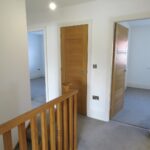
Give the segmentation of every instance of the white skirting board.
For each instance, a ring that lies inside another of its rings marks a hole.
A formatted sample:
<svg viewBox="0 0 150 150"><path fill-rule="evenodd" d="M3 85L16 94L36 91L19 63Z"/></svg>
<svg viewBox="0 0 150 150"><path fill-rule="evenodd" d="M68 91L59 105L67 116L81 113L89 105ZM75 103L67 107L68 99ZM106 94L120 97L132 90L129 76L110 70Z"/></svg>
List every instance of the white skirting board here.
<svg viewBox="0 0 150 150"><path fill-rule="evenodd" d="M148 85L139 83L132 82L128 82L127 85L127 87L139 88L144 89L150 89L150 83L149 85L147 84Z"/></svg>

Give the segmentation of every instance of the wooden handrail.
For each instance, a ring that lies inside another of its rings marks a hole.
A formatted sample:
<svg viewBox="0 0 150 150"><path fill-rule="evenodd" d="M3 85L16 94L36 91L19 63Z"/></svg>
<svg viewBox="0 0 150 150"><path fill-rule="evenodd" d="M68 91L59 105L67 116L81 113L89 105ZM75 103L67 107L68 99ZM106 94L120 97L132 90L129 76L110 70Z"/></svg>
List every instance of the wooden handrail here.
<svg viewBox="0 0 150 150"><path fill-rule="evenodd" d="M7 122L0 125L0 135L3 135L4 145L5 150L11 150L12 148L11 130L16 127L18 127L19 135L18 133L19 138L19 142L21 149L26 150L27 148L26 141L24 141L26 138L25 123L30 120L31 127L31 131L32 145L32 149L37 149L38 147L37 142L38 144L38 134L36 121L36 117L40 114L41 120L42 144L43 150L44 150L48 149L48 145L46 140L50 139L51 145L50 143L51 147L52 148L56 149L56 144L58 149L62 149L63 146L68 148L66 150L71 146L72 148L70 149L75 150L76 150L76 140L77 128L76 130L77 118L77 95L78 91L76 90L72 90L66 93L65 93L61 96L41 106L23 114ZM49 121L50 129L50 134L46 132L47 130L46 115L46 111L49 110L50 118L50 123ZM54 141L56 139L49 138L48 135L51 137L56 137L57 139L58 140ZM67 143L68 145L64 145L63 141ZM10 144L11 145L7 146L9 142ZM69 135L64 135L65 133ZM69 141L72 143L68 143ZM56 110L55 108L56 105ZM57 128L56 130L54 129Z"/></svg>
<svg viewBox="0 0 150 150"><path fill-rule="evenodd" d="M75 91L71 91L67 93L66 93L62 96L51 101L45 104L44 104L41 106L30 111L23 114L22 115L15 118L5 123L0 125L0 134L2 134L8 131L13 128L14 128L18 125L26 121L31 119L32 117L46 109L47 109L52 106L57 104L60 103L66 99L67 99L72 96L76 94L77 94L77 90L73 90Z"/></svg>

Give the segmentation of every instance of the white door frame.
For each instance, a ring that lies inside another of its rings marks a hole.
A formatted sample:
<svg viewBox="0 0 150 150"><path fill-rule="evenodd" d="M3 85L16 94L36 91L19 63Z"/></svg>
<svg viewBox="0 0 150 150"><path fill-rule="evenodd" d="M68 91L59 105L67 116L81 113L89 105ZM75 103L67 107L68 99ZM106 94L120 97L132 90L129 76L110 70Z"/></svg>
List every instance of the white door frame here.
<svg viewBox="0 0 150 150"><path fill-rule="evenodd" d="M111 77L110 75L111 79L110 77L109 88L110 86L109 91L109 105L108 110L109 110L108 112L109 120L111 120L111 116L110 113L111 109L111 105L112 99L111 100L112 85L112 78L113 68L112 70L113 66L113 58L114 42L114 37L115 31L114 33L115 23L122 22L126 22L136 20L141 20L150 19L150 14L148 13L144 13L142 14L136 14L127 16L123 16L122 18L122 16L113 18L111 18L112 27L112 31L111 36L112 40L110 41L112 41L112 45L111 50L112 50L111 59L111 66L110 71Z"/></svg>
<svg viewBox="0 0 150 150"><path fill-rule="evenodd" d="M34 28L28 29L27 33L31 32L42 31L43 31L44 46L44 62L45 66L44 64L45 76L45 86L46 92L45 90L46 94L45 92L46 96L46 101L47 103L49 99L48 90L49 92L48 88L49 90L48 85L48 64L47 59L48 61L47 56L47 40L46 27L41 27L43 28Z"/></svg>
<svg viewBox="0 0 150 150"><path fill-rule="evenodd" d="M87 116L91 116L90 107L90 98L92 94L91 91L91 74L92 70L91 72L92 60L92 27L93 21L91 20L84 20L80 21L80 20L78 21L67 22L62 22L58 23L58 36L59 38L61 34L60 31L61 26L62 27L65 27L74 26L87 24L88 26L88 47L87 52L88 56L87 61L87 100L86 98L87 102ZM60 38L58 39L59 41L58 40L59 45L59 51L61 54L61 43ZM61 55L60 56L61 58Z"/></svg>

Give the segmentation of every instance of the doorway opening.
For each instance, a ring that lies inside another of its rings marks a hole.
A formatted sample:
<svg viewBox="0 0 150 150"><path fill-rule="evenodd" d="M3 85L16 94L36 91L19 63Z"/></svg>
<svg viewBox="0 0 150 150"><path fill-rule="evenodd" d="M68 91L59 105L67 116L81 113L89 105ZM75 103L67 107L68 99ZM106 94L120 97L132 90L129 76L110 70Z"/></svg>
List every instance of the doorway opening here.
<svg viewBox="0 0 150 150"><path fill-rule="evenodd" d="M45 76L45 65L44 48L44 31L42 30L38 30L40 31L34 31L28 32L28 53L29 61L30 79L30 83L31 95L32 107L34 108L39 106L46 102L46 93Z"/></svg>
<svg viewBox="0 0 150 150"><path fill-rule="evenodd" d="M150 19L145 19L143 20L135 20L123 22L119 22L116 24L114 38L114 49L112 79L112 85L111 106L111 110L110 115L112 120L127 124L146 129L150 129L150 72L150 40L149 42L150 36Z"/></svg>

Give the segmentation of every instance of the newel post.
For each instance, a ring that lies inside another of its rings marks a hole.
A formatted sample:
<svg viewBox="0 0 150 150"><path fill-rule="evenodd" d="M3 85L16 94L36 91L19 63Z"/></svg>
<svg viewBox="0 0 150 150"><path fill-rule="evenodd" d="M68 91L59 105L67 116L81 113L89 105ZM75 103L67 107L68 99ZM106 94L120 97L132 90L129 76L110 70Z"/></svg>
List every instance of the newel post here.
<svg viewBox="0 0 150 150"><path fill-rule="evenodd" d="M71 87L72 84L69 82L64 82L62 85L62 94L66 93L70 91Z"/></svg>
<svg viewBox="0 0 150 150"><path fill-rule="evenodd" d="M69 101L65 101L64 104L64 116L65 120L68 120L68 122L64 121L64 144L65 142L64 147L64 149L68 149L69 148L71 150L77 150L77 94L74 95L67 100ZM66 82L62 84L62 94L64 94L68 92L72 89L72 83L68 82Z"/></svg>

